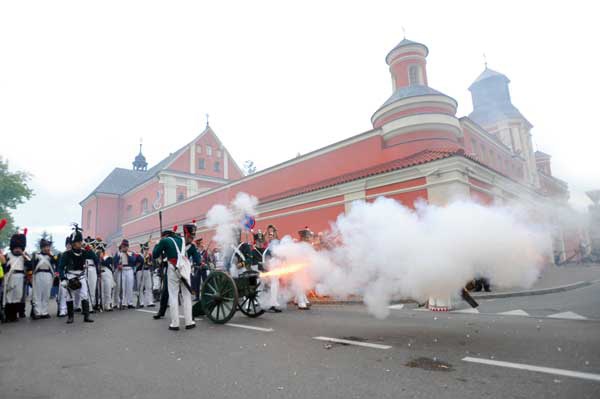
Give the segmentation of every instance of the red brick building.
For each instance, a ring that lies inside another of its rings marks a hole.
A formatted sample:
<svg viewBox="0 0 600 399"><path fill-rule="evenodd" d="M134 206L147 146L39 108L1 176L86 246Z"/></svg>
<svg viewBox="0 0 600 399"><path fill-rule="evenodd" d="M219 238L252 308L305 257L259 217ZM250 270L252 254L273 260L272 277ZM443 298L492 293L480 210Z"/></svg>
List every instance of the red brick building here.
<svg viewBox="0 0 600 399"><path fill-rule="evenodd" d="M422 44L404 39L385 56L392 80L392 94L372 116L372 129L245 177L215 133L209 126L196 138L149 169L140 149L132 170L116 169L81 203L83 228L91 235L99 235L114 244L123 237L139 243L151 235L158 236L158 209L162 210L165 226L199 220L199 234L209 237L211 232L202 227L206 214L213 204L230 202L238 192L246 192L259 198L257 224L264 229L269 224L276 224L282 233L293 234L306 224L316 231L323 230L355 201L372 201L379 196L392 197L411 207L418 197L433 204L444 204L453 198L472 198L483 203L520 201L532 204L566 202L568 198L568 185L552 176L549 154L532 151L531 124L511 102L508 77L486 67L469 88L473 102L473 112L467 117L456 116L457 102L451 97L428 86L427 71L428 48ZM571 249L559 233L554 246L565 258Z"/></svg>

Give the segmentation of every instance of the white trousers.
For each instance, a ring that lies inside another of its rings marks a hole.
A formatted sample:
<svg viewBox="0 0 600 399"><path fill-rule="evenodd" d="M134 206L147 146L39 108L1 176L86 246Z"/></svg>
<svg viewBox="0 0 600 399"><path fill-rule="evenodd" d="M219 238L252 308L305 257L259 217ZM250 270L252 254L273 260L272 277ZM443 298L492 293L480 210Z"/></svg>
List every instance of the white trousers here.
<svg viewBox="0 0 600 399"><path fill-rule="evenodd" d="M152 272L149 270L145 270L143 271L137 271L136 276L138 295L140 295L140 305L145 306L153 304L153 293L152 291L153 287Z"/></svg>
<svg viewBox="0 0 600 399"><path fill-rule="evenodd" d="M88 290L88 286L84 272L81 276L79 272L73 273L68 272L65 276L69 279L76 277L80 276L81 288L77 290L72 290L67 287L67 302L72 301L75 303L74 307L77 308L76 304L81 304L81 301L90 299L89 298Z"/></svg>
<svg viewBox="0 0 600 399"><path fill-rule="evenodd" d="M21 303L23 298L23 292L25 275L21 273L11 273L7 282L5 277L4 298L5 304L17 303Z"/></svg>
<svg viewBox="0 0 600 399"><path fill-rule="evenodd" d="M270 278L269 290L266 302L266 308L274 307L279 308L280 306L278 299L279 291L279 279L276 275Z"/></svg>
<svg viewBox="0 0 600 399"><path fill-rule="evenodd" d="M186 326L194 324L192 316L192 305L191 294L186 287L182 284L177 276L173 265L169 263L167 276L168 280L169 304L171 320L170 327L179 327L179 305L178 301L180 292L181 292L182 300L183 313Z"/></svg>
<svg viewBox="0 0 600 399"><path fill-rule="evenodd" d="M134 271L132 267L124 267L119 272L119 270L115 273L116 281L116 291L115 300L118 305L127 306L133 306L134 304L133 300L134 284Z"/></svg>
<svg viewBox="0 0 600 399"><path fill-rule="evenodd" d="M95 306L96 304L97 277L97 270L95 266L87 266L86 274L87 282L88 280L89 292L90 302L91 306Z"/></svg>
<svg viewBox="0 0 600 399"><path fill-rule="evenodd" d="M114 272L113 299L113 303L115 306L119 306L120 302L122 281L121 276L121 271L117 269Z"/></svg>
<svg viewBox="0 0 600 399"><path fill-rule="evenodd" d="M105 309L111 309L113 304L112 290L114 285L115 285L112 271L106 267L103 266L101 276L101 287L102 303Z"/></svg>
<svg viewBox="0 0 600 399"><path fill-rule="evenodd" d="M53 284L54 277L52 273L40 271L34 274L33 279L33 292L34 314L38 316L48 315L48 308L50 296L50 292Z"/></svg>
<svg viewBox="0 0 600 399"><path fill-rule="evenodd" d="M59 307L59 311L58 314L62 316L67 314L67 307L66 302L69 295L66 288L61 285L60 283L59 288L58 296L57 300L58 300L57 306Z"/></svg>
<svg viewBox="0 0 600 399"><path fill-rule="evenodd" d="M306 308L308 305L308 299L305 293L300 293L302 294L297 294L295 299L299 308Z"/></svg>

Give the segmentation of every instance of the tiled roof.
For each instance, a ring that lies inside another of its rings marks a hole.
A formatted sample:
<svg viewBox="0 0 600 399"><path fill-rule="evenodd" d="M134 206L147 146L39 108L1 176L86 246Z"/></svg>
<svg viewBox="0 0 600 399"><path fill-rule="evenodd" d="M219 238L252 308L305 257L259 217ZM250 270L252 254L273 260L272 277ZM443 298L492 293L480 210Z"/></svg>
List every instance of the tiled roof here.
<svg viewBox="0 0 600 399"><path fill-rule="evenodd" d="M503 74L493 70L486 67L485 69L470 86L469 89L474 85L480 82L489 78L496 77L502 78L509 82L509 80L507 76Z"/></svg>
<svg viewBox="0 0 600 399"><path fill-rule="evenodd" d="M122 168L115 168L99 185L92 193L120 194L130 189L142 179L145 177L148 172L131 170Z"/></svg>
<svg viewBox="0 0 600 399"><path fill-rule="evenodd" d="M422 46L426 49L426 56L429 50L428 49L424 44L409 40L405 38L400 42L387 54L386 58L386 62L389 61L388 59L391 53L400 48L411 45L417 45Z"/></svg>
<svg viewBox="0 0 600 399"><path fill-rule="evenodd" d="M446 158L456 155L466 156L462 149L439 149L435 150L425 150L407 157L389 162L383 163L369 168L324 180L302 187L289 190L265 197L260 198L260 202L269 202L307 193L372 176L410 167Z"/></svg>
<svg viewBox="0 0 600 399"><path fill-rule="evenodd" d="M406 98L419 96L430 95L444 95L444 94L436 90L424 85L410 85L412 86L402 87L397 89L387 101L383 104L381 108L394 102Z"/></svg>

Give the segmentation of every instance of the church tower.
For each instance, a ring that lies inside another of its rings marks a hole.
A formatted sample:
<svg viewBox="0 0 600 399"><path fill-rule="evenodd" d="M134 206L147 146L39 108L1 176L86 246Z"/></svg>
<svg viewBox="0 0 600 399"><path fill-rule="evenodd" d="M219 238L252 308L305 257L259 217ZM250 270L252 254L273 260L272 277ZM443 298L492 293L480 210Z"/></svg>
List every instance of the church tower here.
<svg viewBox="0 0 600 399"><path fill-rule="evenodd" d="M487 62L484 70L469 88L472 97L473 111L468 117L490 133L495 135L507 146L512 149L514 155L520 157L525 161L526 169L526 182L535 187L539 187L539 178L537 174L536 161L533 149L531 131L532 125L512 103L509 88L510 81L507 76L488 68Z"/></svg>
<svg viewBox="0 0 600 399"><path fill-rule="evenodd" d="M145 157L142 153L142 144L140 141L140 146L139 153L135 158L132 164L133 164L133 170L136 171L147 171L147 168L148 164Z"/></svg>
<svg viewBox="0 0 600 399"><path fill-rule="evenodd" d="M374 128L380 129L386 146L402 145L408 155L425 149L446 148L459 148L462 135L462 129L456 116L457 102L452 98L428 86L426 60L429 50L425 45L405 38L390 51L385 59L390 71L392 83L392 94L388 99L375 113L371 119Z"/></svg>

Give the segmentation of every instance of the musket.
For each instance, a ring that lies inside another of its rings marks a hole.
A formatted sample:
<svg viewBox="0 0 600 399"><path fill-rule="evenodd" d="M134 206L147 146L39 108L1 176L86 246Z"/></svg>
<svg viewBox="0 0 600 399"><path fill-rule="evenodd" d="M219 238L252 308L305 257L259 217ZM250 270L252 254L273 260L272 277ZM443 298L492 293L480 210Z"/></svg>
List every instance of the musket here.
<svg viewBox="0 0 600 399"><path fill-rule="evenodd" d="M36 295L35 288L35 267L36 269L35 261L37 257L35 251L32 255L32 277L31 281L32 293L30 303L31 304L30 317L33 318L35 314L35 293Z"/></svg>
<svg viewBox="0 0 600 399"><path fill-rule="evenodd" d="M461 292L461 296L463 300L464 300L473 308L477 308L479 305L475 300L469 293L467 289L463 288L462 288Z"/></svg>
<svg viewBox="0 0 600 399"><path fill-rule="evenodd" d="M102 265L100 260L100 258L98 263L99 263L97 271L97 279L96 286L97 284L96 291L96 306L99 312L103 312L104 310L103 306L102 289Z"/></svg>
<svg viewBox="0 0 600 399"><path fill-rule="evenodd" d="M120 294L119 297L119 310L122 310L123 300L123 269L121 264L121 268L119 271L119 282L120 280L119 287Z"/></svg>

